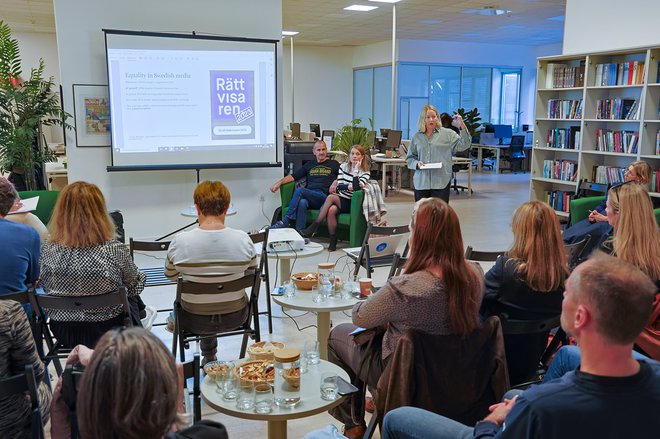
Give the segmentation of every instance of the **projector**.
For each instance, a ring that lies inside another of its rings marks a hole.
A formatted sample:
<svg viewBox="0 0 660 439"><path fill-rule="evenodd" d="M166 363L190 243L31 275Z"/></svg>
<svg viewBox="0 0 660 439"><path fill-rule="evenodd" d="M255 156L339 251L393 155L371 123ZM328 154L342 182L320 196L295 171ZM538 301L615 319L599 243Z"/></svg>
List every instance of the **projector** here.
<svg viewBox="0 0 660 439"><path fill-rule="evenodd" d="M295 229L287 228L283 228L279 229L270 229L268 234L267 249L267 253L273 253L289 251L303 251L305 244L305 240Z"/></svg>

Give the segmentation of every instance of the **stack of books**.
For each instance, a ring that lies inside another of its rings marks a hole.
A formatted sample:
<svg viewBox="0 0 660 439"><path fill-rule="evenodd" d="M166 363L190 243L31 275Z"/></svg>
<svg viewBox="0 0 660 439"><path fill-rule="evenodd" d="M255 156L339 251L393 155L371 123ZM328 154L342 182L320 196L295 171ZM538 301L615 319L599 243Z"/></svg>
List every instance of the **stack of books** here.
<svg viewBox="0 0 660 439"><path fill-rule="evenodd" d="M554 210L562 212L569 212L570 202L574 197L574 193L563 191L555 191L546 191L544 201L548 203Z"/></svg>
<svg viewBox="0 0 660 439"><path fill-rule="evenodd" d="M597 129L597 151L636 154L638 149L639 132L627 131L615 131L607 129Z"/></svg>
<svg viewBox="0 0 660 439"><path fill-rule="evenodd" d="M545 88L559 88L580 87L584 87L584 80L585 64L583 60L579 66L573 67L562 64L552 63L547 63L547 71Z"/></svg>
<svg viewBox="0 0 660 439"><path fill-rule="evenodd" d="M582 116L582 99L578 100L566 100L550 99L548 102L548 118L557 119L580 119Z"/></svg>
<svg viewBox="0 0 660 439"><path fill-rule="evenodd" d="M644 84L644 61L629 61L620 63L605 63L596 65L595 86L635 85Z"/></svg>
<svg viewBox="0 0 660 439"><path fill-rule="evenodd" d="M657 169L652 175L652 176L650 184L650 192L660 192L660 169Z"/></svg>
<svg viewBox="0 0 660 439"><path fill-rule="evenodd" d="M568 128L558 128L547 130L547 138L546 147L552 148L569 149L580 149L580 126L572 126Z"/></svg>
<svg viewBox="0 0 660 439"><path fill-rule="evenodd" d="M543 160L543 177L546 178L565 181L576 181L577 172L577 164L575 161L567 160Z"/></svg>
<svg viewBox="0 0 660 439"><path fill-rule="evenodd" d="M620 120L639 120L639 105L637 100L631 99L611 98L613 99L601 99L597 100L596 119Z"/></svg>
<svg viewBox="0 0 660 439"><path fill-rule="evenodd" d="M627 169L628 168L614 167L601 165L599 166L594 166L592 173L592 180L596 183L607 184L609 185L623 183L624 181L624 175Z"/></svg>

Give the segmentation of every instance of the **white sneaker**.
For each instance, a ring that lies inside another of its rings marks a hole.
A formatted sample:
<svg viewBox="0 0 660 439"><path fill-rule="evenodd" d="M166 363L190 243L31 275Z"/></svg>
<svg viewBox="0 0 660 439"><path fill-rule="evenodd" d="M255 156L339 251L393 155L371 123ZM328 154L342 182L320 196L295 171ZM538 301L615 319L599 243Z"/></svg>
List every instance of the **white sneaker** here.
<svg viewBox="0 0 660 439"><path fill-rule="evenodd" d="M146 306L145 310L146 312L146 317L142 319L141 318L142 325L145 329L150 330L155 320L157 315L157 309L151 306Z"/></svg>

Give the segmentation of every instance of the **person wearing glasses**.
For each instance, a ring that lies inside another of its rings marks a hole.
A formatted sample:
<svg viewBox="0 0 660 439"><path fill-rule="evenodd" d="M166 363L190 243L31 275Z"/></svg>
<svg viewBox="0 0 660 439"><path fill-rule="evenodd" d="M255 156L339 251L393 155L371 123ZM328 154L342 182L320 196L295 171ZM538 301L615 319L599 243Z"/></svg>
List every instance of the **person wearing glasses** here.
<svg viewBox="0 0 660 439"><path fill-rule="evenodd" d="M587 218L580 221L565 230L563 234L563 239L566 244L576 243L581 241L588 235L592 236L588 246L584 249L582 254L588 254L594 249L599 247L603 242L612 232L612 228L608 221L606 213L606 202L608 197L605 198L590 214ZM651 167L645 161L635 161L629 165L624 175L624 182L629 183L645 185L647 189L653 175Z"/></svg>

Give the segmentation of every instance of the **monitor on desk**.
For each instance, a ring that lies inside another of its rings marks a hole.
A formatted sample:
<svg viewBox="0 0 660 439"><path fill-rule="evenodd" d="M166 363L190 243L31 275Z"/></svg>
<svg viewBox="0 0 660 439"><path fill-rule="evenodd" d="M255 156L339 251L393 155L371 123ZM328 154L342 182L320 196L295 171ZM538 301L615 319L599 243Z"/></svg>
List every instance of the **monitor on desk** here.
<svg viewBox="0 0 660 439"><path fill-rule="evenodd" d="M499 144L502 145L503 143L503 139L509 139L511 138L513 134L513 130L511 125L493 125L494 129L494 137L499 139Z"/></svg>
<svg viewBox="0 0 660 439"><path fill-rule="evenodd" d="M309 126L309 131L313 133L314 133L315 137L317 138L321 138L321 134L320 125L315 123L310 123Z"/></svg>
<svg viewBox="0 0 660 439"><path fill-rule="evenodd" d="M402 131L398 130L389 130L389 131L385 148L387 149L394 150L398 149L401 143L402 135Z"/></svg>
<svg viewBox="0 0 660 439"><path fill-rule="evenodd" d="M384 138L387 138L390 131L390 129L384 128L380 128L380 136Z"/></svg>
<svg viewBox="0 0 660 439"><path fill-rule="evenodd" d="M290 124L291 136L291 140L301 140L301 130L300 123L291 122Z"/></svg>

